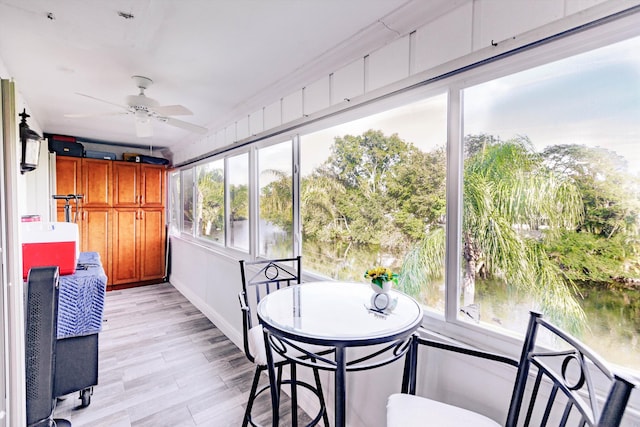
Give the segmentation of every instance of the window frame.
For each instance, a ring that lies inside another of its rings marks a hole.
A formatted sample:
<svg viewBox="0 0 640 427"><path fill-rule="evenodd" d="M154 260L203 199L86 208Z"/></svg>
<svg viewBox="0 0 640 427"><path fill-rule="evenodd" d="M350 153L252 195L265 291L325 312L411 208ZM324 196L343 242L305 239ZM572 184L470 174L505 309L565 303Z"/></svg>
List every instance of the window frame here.
<svg viewBox="0 0 640 427"><path fill-rule="evenodd" d="M257 223L259 215L256 149L292 139L293 148L293 222L294 255L301 254L300 193L300 135L390 109L434 94L446 92L448 97L447 137L446 208L445 310L444 316L425 309L423 325L433 331L481 348L517 355L520 350L521 334L487 324L478 325L460 320L457 316L461 275L461 244L463 164L463 90L472 86L612 44L633 37L640 36L640 29L637 25L638 12L620 18L603 20L601 25L592 25L587 28L543 40L523 47L494 59L479 61L476 65L463 67L438 77L431 77L418 84L407 83L406 89L380 96L376 99L365 97L345 111L334 112L308 123L302 123L284 133L248 142L244 145L213 156L208 160L225 159L225 208L228 208L228 158L246 152L249 156L249 198L250 226L249 253L230 247L226 236L224 247L205 245L234 258L257 258ZM314 280L327 279L308 271L303 271L303 280ZM182 217L179 226L183 230ZM229 229L226 223L225 236ZM228 220L227 209L224 220ZM189 234L182 232L181 237ZM638 377L637 372L630 373Z"/></svg>
<svg viewBox="0 0 640 427"><path fill-rule="evenodd" d="M182 193L182 173L180 169L173 169L168 171L167 199L169 201L167 209L168 213L167 215L168 233L170 235L180 235L182 228L182 215L176 215L176 212L183 212ZM175 184L176 176L180 184L176 198L174 201L174 195L173 188ZM175 220L175 229L173 226Z"/></svg>

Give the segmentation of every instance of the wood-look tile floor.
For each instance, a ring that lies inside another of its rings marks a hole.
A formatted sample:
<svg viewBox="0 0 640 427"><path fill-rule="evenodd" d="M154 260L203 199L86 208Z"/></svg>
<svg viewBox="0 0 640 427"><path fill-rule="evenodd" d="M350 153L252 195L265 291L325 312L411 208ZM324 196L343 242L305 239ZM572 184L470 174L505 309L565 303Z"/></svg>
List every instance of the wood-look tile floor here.
<svg viewBox="0 0 640 427"><path fill-rule="evenodd" d="M240 350L210 321L169 283L108 292L106 296L103 330L99 335L99 378L89 406L78 409L80 402L78 393L73 393L58 401L55 417L71 421L73 427L184 426L240 426L255 368ZM254 407L254 420L264 425L269 425L271 413L268 393L263 393ZM289 400L282 394L284 401L281 407L281 426L291 425ZM303 426L309 419L301 410ZM265 374L260 384L265 384L268 380Z"/></svg>

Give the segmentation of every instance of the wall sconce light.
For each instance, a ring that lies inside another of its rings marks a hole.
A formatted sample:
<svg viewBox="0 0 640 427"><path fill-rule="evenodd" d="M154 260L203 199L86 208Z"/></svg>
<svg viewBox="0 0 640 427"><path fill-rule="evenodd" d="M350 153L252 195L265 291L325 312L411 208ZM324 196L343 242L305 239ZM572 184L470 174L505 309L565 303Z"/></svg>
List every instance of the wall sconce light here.
<svg viewBox="0 0 640 427"><path fill-rule="evenodd" d="M22 152L21 153L21 161L20 166L21 174L37 169L38 161L40 153L40 146L42 139L36 132L30 129L26 121L26 119L31 116L26 113L26 109L23 109L23 111L20 115L22 119L19 125L21 145Z"/></svg>

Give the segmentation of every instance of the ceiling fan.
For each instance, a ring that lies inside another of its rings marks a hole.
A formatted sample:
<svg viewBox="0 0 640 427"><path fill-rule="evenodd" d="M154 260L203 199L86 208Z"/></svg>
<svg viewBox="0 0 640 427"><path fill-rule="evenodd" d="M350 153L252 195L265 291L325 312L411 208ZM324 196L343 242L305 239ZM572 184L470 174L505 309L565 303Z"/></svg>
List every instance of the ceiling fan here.
<svg viewBox="0 0 640 427"><path fill-rule="evenodd" d="M94 114L65 114L65 117L76 118L130 114L134 116L136 133L137 137L149 137L153 136L152 120L156 120L163 123L193 132L203 134L207 132L207 128L171 117L176 116L192 115L192 111L181 105L175 105L161 106L156 100L146 96L144 92L153 82L151 79L143 76L132 76L139 90L138 95L131 95L126 97L126 105L117 104L85 94L77 94L88 98L119 107L124 110L110 113Z"/></svg>

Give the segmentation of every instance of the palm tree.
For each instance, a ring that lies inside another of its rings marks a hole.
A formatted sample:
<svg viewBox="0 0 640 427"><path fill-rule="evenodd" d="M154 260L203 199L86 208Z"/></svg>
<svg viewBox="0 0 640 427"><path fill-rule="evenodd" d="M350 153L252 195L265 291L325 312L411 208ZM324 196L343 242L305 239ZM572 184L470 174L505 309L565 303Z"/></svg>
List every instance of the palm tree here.
<svg viewBox="0 0 640 427"><path fill-rule="evenodd" d="M461 289L465 307L474 303L476 278L480 275L484 278L494 277L533 296L547 315L575 331L585 322L584 313L575 299L571 283L565 281L558 265L550 260L543 248L543 240L567 228L573 228L582 215L582 202L577 188L567 180L545 168L539 156L535 154L528 138L518 138L504 142L491 138L478 145L478 137L471 137L474 149L467 150L464 171L462 249L464 272ZM442 229L433 229L405 258L401 283L407 284L419 274L429 281L443 275L444 255L444 234ZM407 291L415 293L416 289L406 288ZM418 254L430 254L427 258Z"/></svg>

